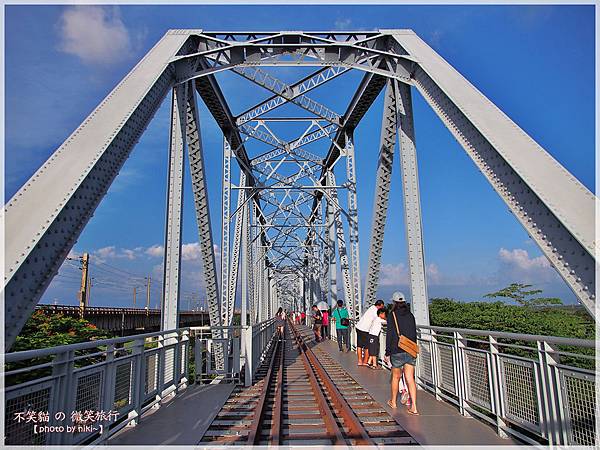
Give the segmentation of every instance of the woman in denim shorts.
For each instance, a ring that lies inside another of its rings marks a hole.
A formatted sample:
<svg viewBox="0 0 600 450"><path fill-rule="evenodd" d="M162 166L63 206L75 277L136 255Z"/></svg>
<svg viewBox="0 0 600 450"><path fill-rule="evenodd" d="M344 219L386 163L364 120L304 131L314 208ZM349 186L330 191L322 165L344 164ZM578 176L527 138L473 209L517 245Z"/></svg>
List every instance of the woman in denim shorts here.
<svg viewBox="0 0 600 450"><path fill-rule="evenodd" d="M391 391L391 397L387 403L392 408L397 408L397 399L399 388L400 379L404 374L404 379L409 391L411 402L407 412L413 415L419 415L416 403L416 384L414 375L416 362L416 358L407 353L398 347L399 335L398 331L403 335L415 342L417 341L415 319L402 293L398 292L393 294L393 306L387 320L386 345L386 361L391 364L392 368ZM396 327L397 322L398 329Z"/></svg>

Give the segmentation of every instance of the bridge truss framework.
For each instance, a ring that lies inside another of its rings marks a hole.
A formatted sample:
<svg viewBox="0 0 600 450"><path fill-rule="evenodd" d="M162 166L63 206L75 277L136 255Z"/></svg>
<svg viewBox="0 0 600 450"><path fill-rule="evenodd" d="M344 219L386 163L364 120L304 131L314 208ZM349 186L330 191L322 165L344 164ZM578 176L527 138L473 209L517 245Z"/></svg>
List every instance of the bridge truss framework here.
<svg viewBox="0 0 600 450"><path fill-rule="evenodd" d="M188 157L211 325L218 327L232 324L234 303L239 296L244 324L248 313L252 324L272 316L279 305L300 310L322 300L335 303L338 281L352 317L359 318L362 306L374 302L377 291L395 148L399 144L412 305L418 324L428 325L427 288L411 93L420 92L592 316L595 308L594 195L411 30L382 30L370 32L206 32L199 30L170 30L115 88L5 206L7 234L5 288L6 349L10 347L164 98L172 92L164 268L162 326L167 331L178 326L185 151ZM364 296L361 288L355 155L354 131L382 90L384 101ZM197 96L203 100L223 133L221 264L219 277L209 206ZM232 114L215 75L228 69L271 95L237 116ZM352 70L363 72L362 80L343 115L310 97L309 92ZM315 71L293 83L284 82L262 67L317 67ZM288 117L270 113L285 105L293 105L303 115ZM302 132L290 140L274 129L291 124ZM252 156L248 149L259 144L261 150ZM215 339L225 332L215 328Z"/></svg>

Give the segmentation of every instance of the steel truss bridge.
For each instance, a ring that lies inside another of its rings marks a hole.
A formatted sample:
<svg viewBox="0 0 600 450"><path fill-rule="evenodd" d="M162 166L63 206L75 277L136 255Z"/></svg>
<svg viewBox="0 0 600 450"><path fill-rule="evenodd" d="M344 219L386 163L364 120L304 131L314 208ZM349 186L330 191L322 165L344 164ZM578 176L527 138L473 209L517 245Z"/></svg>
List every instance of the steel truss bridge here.
<svg viewBox="0 0 600 450"><path fill-rule="evenodd" d="M412 96L416 92L424 98L588 311L595 316L595 276L594 195L547 152L411 30L383 30L368 32L211 32L183 29L169 30L28 181L6 205L5 348L9 349L163 100L170 94L171 110L161 330L175 330L179 326L181 239L185 152L189 163L217 371L226 367L224 341L232 324L234 304L241 305L243 327L265 323L280 305L292 309L305 309L319 300L335 303L339 284L353 320L359 318L362 307L373 303L377 291L395 148L398 140L407 241L412 307L419 326L429 326L416 144L413 121ZM381 92L384 98L365 287L361 287L357 201L358 189L354 131ZM222 204L209 206L198 98L206 105L223 134ZM247 80L248 85L271 95L240 114L233 115L215 75L228 70ZM345 111L337 111L311 97L311 92L354 70L363 76ZM221 268L216 267L211 214L221 213ZM305 75L291 83L275 77L273 70L284 67L300 69ZM165 336L165 343L178 339L174 333Z"/></svg>

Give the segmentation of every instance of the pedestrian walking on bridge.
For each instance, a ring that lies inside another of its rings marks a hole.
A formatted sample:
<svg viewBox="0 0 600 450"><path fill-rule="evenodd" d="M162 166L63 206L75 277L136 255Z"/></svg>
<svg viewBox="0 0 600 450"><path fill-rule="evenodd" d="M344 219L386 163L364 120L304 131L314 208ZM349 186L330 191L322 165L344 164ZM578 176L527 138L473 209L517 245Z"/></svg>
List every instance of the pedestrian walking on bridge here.
<svg viewBox="0 0 600 450"><path fill-rule="evenodd" d="M349 332L349 323L350 325L348 310L344 307L344 303L341 299L337 301L337 306L334 310L331 315L331 319L335 325L338 345L339 347L339 351L343 351L344 344L346 348L345 352L350 352Z"/></svg>
<svg viewBox="0 0 600 450"><path fill-rule="evenodd" d="M392 366L391 389L391 397L387 403L392 408L397 408L397 400L400 380L403 374L408 389L411 401L407 413L414 415L419 415L417 408L417 391L415 379L415 373L416 357L418 353L416 325L414 317L402 293L396 292L392 296L393 306L388 318L388 323L386 337L386 362Z"/></svg>

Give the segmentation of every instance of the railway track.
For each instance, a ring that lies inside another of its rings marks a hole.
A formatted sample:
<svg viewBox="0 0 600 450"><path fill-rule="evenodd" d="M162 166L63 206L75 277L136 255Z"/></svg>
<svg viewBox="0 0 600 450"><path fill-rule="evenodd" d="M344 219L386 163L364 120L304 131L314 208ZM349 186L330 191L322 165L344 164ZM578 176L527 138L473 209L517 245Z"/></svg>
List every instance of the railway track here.
<svg viewBox="0 0 600 450"><path fill-rule="evenodd" d="M258 371L256 384L247 388L237 386L204 435L200 443L215 445L403 445L417 444L414 440L386 410L378 403L333 359L326 352L308 345L311 332L288 324L284 340L275 340L263 364Z"/></svg>

